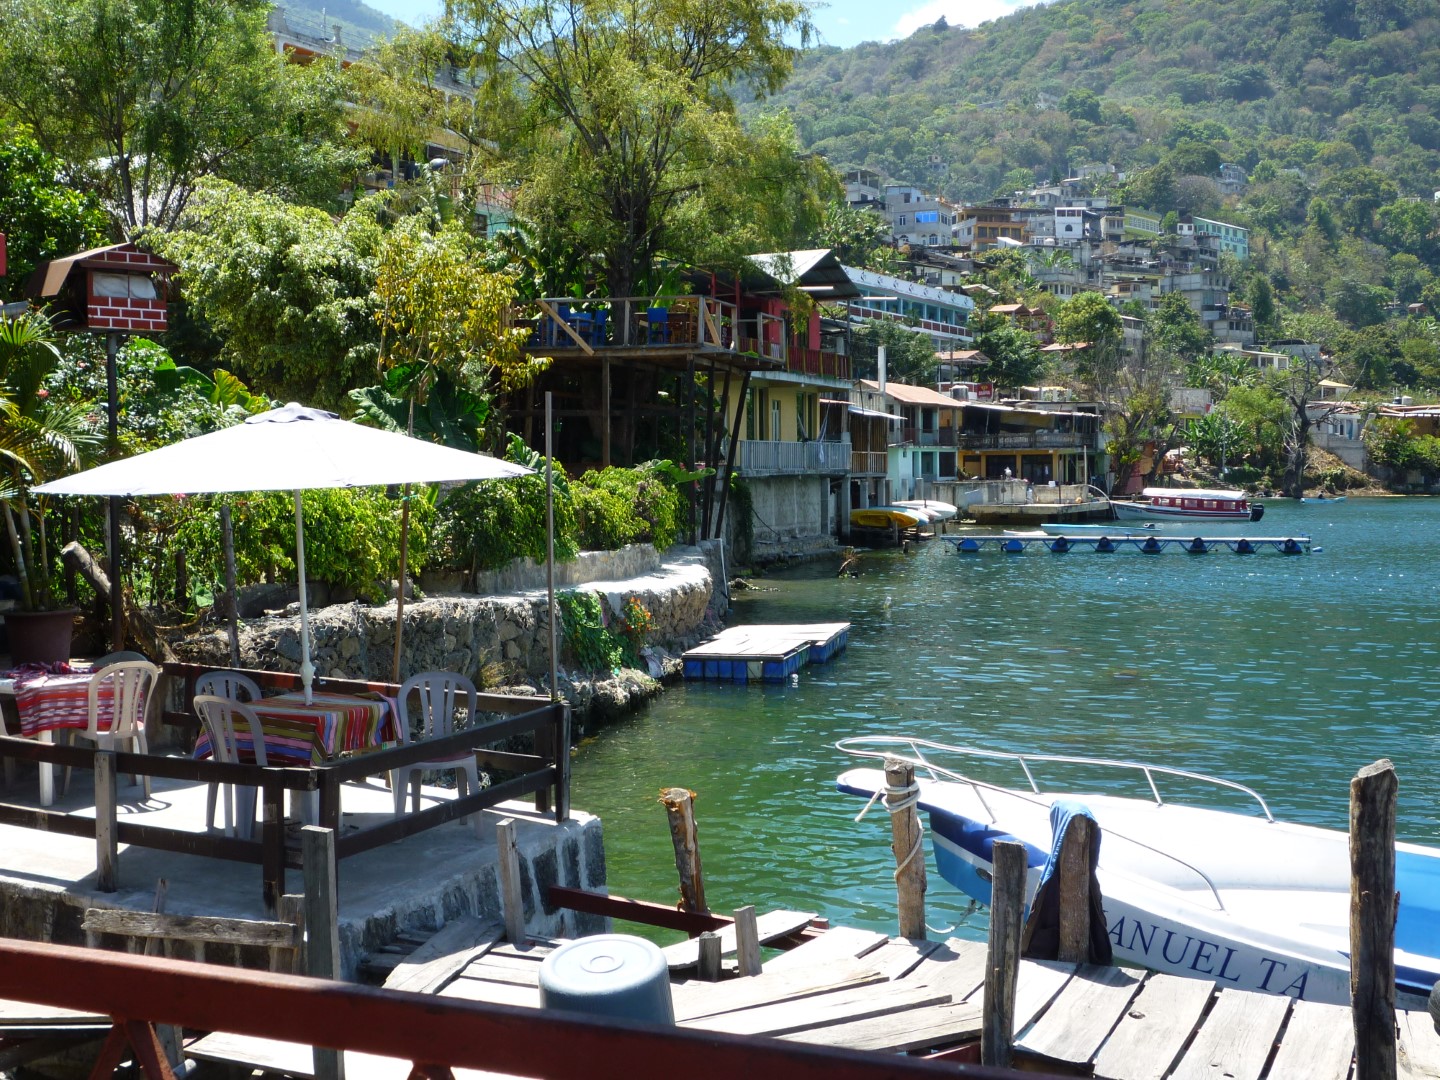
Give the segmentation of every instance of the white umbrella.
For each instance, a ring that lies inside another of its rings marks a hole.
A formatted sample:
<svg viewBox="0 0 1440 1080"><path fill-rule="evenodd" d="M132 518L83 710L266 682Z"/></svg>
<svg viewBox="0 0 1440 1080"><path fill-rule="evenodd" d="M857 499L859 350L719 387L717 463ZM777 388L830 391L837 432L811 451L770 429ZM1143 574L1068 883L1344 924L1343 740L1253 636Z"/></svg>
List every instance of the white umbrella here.
<svg viewBox="0 0 1440 1080"><path fill-rule="evenodd" d="M333 414L291 403L282 408L247 418L246 422L56 480L33 489L43 494L137 496L283 490L294 491L302 649L301 675L309 701L314 673L310 652L301 491L311 489L506 478L527 474L533 470L489 456L457 450L407 436L343 421Z"/></svg>

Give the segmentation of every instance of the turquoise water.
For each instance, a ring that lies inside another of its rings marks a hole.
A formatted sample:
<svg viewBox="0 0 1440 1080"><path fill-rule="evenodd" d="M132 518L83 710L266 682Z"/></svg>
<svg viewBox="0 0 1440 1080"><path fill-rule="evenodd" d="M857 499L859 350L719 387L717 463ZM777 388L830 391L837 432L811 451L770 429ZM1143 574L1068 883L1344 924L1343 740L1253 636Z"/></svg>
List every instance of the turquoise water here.
<svg viewBox="0 0 1440 1080"><path fill-rule="evenodd" d="M1223 776L1257 788L1278 816L1344 829L1350 777L1380 756L1393 759L1400 781L1400 839L1440 845L1440 529L1440 501L1353 498L1329 507L1272 502L1254 535L1309 535L1320 550L1305 556L1029 554L956 556L944 542L924 545L917 554L865 553L861 577L838 581L828 563L755 580L762 591L737 593L732 623L852 621L849 651L782 686L680 685L638 715L581 746L574 766L574 804L604 820L610 888L618 894L665 902L676 898L675 871L660 789L680 785L695 790L708 901L719 912L745 904L816 911L839 923L895 931L888 819L878 810L856 824L860 801L834 792L833 780L852 761L832 746L851 734L904 734L997 749L1136 759ZM932 859L927 921L971 937L984 932L983 913L967 913L968 900L934 874Z"/></svg>

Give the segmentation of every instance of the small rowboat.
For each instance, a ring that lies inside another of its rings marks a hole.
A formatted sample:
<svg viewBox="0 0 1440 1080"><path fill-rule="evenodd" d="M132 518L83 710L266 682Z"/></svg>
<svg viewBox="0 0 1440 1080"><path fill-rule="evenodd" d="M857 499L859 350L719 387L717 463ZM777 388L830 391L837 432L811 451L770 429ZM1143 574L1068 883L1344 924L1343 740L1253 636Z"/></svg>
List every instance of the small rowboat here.
<svg viewBox="0 0 1440 1080"><path fill-rule="evenodd" d="M925 511L934 520L948 520L954 518L958 513L958 508L952 504L935 500L898 500L893 505L902 508L911 508Z"/></svg>

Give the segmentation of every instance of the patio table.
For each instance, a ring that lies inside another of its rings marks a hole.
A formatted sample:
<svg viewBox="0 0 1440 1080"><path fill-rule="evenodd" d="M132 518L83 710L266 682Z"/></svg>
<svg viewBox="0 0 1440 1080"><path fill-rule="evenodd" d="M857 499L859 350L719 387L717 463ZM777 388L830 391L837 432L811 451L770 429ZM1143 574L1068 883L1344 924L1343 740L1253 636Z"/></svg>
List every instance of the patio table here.
<svg viewBox="0 0 1440 1080"><path fill-rule="evenodd" d="M357 695L314 691L311 703L306 704L303 692L292 692L261 699L250 704L261 720L267 764L309 766L331 760L345 753L372 750L399 739L397 708L392 700L377 693ZM242 760L253 760L253 744L248 731L236 730ZM196 758L209 757L212 752L209 734L203 727L194 752Z"/></svg>
<svg viewBox="0 0 1440 1080"><path fill-rule="evenodd" d="M34 737L44 743L53 743L55 730L88 728L88 690L94 671L86 667L53 664L50 671L38 665L6 673L0 681L0 695L13 697L19 722L18 734L23 737ZM101 731L109 730L113 705L113 687L107 682L99 688L97 725ZM54 800L53 765L43 761L38 767L41 806L51 806Z"/></svg>

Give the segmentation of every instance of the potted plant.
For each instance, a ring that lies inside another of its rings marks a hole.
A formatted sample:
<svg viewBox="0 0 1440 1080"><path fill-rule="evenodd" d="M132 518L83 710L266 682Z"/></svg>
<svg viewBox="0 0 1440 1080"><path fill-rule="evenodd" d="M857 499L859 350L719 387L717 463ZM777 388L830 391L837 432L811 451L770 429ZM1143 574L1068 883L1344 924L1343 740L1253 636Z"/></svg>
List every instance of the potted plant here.
<svg viewBox="0 0 1440 1080"><path fill-rule="evenodd" d="M13 663L68 660L75 609L60 604L53 588L54 561L58 553L48 537L44 502L30 488L78 467L82 449L98 444L100 437L87 406L53 404L43 382L60 357L51 323L43 312L29 311L15 317L0 317L0 507L3 511L5 531L19 584L19 608L5 615Z"/></svg>

